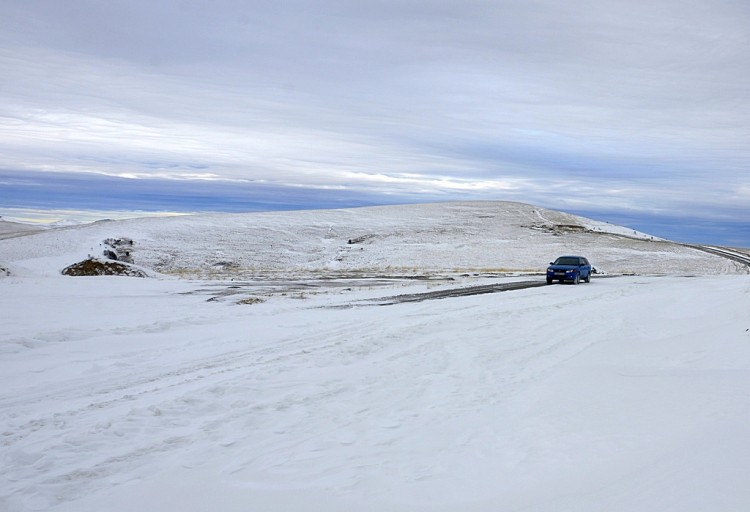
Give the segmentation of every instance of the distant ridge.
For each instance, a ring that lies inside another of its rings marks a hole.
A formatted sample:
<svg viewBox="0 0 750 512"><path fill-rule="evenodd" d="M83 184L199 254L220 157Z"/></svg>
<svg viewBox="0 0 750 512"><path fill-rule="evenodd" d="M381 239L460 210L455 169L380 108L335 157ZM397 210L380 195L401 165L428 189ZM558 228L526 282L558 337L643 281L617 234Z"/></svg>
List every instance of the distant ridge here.
<svg viewBox="0 0 750 512"><path fill-rule="evenodd" d="M44 227L36 225L19 222L12 220L8 220L4 218L0 218L0 238L12 236L19 234L40 231L45 229Z"/></svg>

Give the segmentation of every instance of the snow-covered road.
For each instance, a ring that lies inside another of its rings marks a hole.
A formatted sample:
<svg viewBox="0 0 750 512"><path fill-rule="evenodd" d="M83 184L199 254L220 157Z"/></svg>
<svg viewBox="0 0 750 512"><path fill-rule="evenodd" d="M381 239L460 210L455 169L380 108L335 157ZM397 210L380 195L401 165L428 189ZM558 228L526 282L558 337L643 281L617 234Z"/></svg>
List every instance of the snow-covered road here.
<svg viewBox="0 0 750 512"><path fill-rule="evenodd" d="M589 285L548 287L378 307L342 307L375 297L426 291L435 285L420 283L382 288L333 288L319 294L276 296L256 305L212 300L194 291L206 283L109 277L81 279L59 277L3 279L0 299L3 323L0 343L0 509L9 511L256 510L532 510L581 511L747 510L750 499L745 480L750 468L750 321L750 280L746 275L709 278L649 277L596 279Z"/></svg>

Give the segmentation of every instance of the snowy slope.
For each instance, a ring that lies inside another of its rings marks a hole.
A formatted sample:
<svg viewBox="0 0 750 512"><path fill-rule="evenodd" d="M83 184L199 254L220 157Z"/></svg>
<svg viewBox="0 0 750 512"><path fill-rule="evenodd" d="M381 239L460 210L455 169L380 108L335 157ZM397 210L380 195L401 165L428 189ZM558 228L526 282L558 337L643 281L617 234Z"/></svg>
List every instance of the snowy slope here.
<svg viewBox="0 0 750 512"><path fill-rule="evenodd" d="M0 265L12 270L0 283L0 512L263 511L544 511L575 512L749 510L750 434L750 278L745 267L722 258L617 227L515 203L449 203L445 204L315 212L203 216L104 222L0 240ZM502 271L543 270L548 260L565 252L581 252L612 274L581 285L554 285L497 293L404 303L373 299L487 283L544 279L538 275L504 277ZM61 276L59 269L97 250L111 236L135 239L137 264L169 274L157 279ZM639 271L663 275L617 276L636 260ZM431 279L389 279L396 274ZM254 274L277 279L246 280Z"/></svg>
<svg viewBox="0 0 750 512"><path fill-rule="evenodd" d="M6 240L0 244L0 262L20 273L53 273L92 254L97 256L102 253L102 240L124 237L135 240L134 263L159 272L186 277L235 278L279 276L405 274L432 272L542 272L550 260L561 254L583 253L600 269L609 273L721 274L731 272L745 272L747 267L737 265L728 260L620 227L519 203L501 202L471 202L361 208L341 210L203 215L168 218L149 218L102 222L75 228L53 230L35 235L33 244L18 239Z"/></svg>

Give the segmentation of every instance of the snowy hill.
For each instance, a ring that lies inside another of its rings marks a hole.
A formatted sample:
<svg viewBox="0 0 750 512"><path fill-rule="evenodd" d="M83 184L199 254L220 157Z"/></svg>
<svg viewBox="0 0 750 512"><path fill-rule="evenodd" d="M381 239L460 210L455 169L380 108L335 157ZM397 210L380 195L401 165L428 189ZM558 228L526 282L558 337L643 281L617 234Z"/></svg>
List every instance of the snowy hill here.
<svg viewBox="0 0 750 512"><path fill-rule="evenodd" d="M25 223L19 222L5 218L1 218L0 221L0 239L8 237L16 236L27 233L40 231L44 229L43 227L32 225Z"/></svg>
<svg viewBox="0 0 750 512"><path fill-rule="evenodd" d="M0 239L0 266L11 270L0 282L0 504L1 512L263 511L514 512L750 511L750 461L748 389L750 385L750 276L742 263L614 226L516 203L448 203L444 204L331 211L207 216L110 221ZM133 247L134 261L159 279L62 276L59 269L99 251L108 238L112 249ZM611 274L580 285L547 285L539 273L551 258L567 252L581 252Z"/></svg>
<svg viewBox="0 0 750 512"><path fill-rule="evenodd" d="M136 264L162 273L186 277L223 279L280 276L289 278L314 276L401 275L432 273L503 273L543 271L550 260L562 254L584 254L601 270L609 273L674 274L720 274L744 271L745 267L727 260L625 228L519 203L503 202L469 202L377 207L340 210L205 215L109 221L38 233L30 245L27 240L5 240L0 246L0 263L16 268L16 272L55 272L90 255L101 256L103 240L123 237L134 240L133 259Z"/></svg>

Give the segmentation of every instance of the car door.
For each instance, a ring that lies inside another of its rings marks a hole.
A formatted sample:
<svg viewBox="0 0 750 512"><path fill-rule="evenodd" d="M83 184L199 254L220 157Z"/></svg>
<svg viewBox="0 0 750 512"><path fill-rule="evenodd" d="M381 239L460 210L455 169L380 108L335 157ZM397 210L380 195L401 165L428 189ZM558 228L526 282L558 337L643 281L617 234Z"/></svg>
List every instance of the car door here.
<svg viewBox="0 0 750 512"><path fill-rule="evenodd" d="M581 273L583 277L587 277L590 274L591 270L591 266L589 262L586 258L581 258Z"/></svg>

